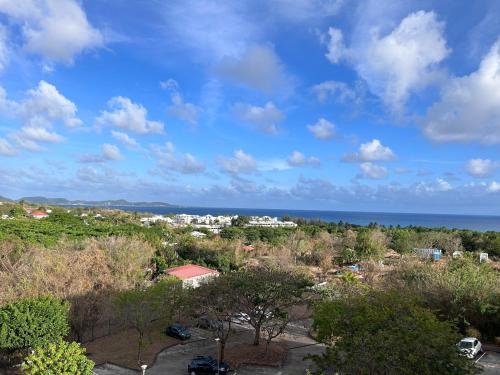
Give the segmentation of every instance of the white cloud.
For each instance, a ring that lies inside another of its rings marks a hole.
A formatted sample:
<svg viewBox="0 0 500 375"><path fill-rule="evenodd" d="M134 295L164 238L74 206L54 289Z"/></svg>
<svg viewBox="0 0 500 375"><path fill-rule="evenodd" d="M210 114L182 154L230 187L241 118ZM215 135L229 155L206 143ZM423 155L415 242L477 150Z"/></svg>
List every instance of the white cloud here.
<svg viewBox="0 0 500 375"><path fill-rule="evenodd" d="M338 101L343 103L347 101L353 101L357 102L360 101L360 97L359 88L357 87L354 89L350 88L346 83L332 80L329 80L315 85L311 88L312 92L316 95L317 100L321 103L324 103L330 97L334 97Z"/></svg>
<svg viewBox="0 0 500 375"><path fill-rule="evenodd" d="M426 136L432 140L440 142L456 142L477 141L487 144L500 143L500 38L491 48L487 55L483 58L477 71L465 76L448 79L442 90L440 99L429 108L422 122L423 131Z"/></svg>
<svg viewBox="0 0 500 375"><path fill-rule="evenodd" d="M344 155L343 160L348 162L379 161L389 161L393 160L397 157L392 150L388 147L382 145L378 139L373 139L372 141L367 143L361 144L359 151L355 153Z"/></svg>
<svg viewBox="0 0 500 375"><path fill-rule="evenodd" d="M103 111L97 119L97 124L110 124L120 128L132 131L140 134L155 133L159 133L163 132L164 124L158 121L152 121L147 119L147 111L145 107L139 104L133 102L128 98L120 96L111 98L108 102L109 111Z"/></svg>
<svg viewBox="0 0 500 375"><path fill-rule="evenodd" d="M334 64L338 63L348 52L345 46L342 31L336 28L330 27L328 31L328 35L329 39L327 49L328 47L328 51L325 55L330 62Z"/></svg>
<svg viewBox="0 0 500 375"><path fill-rule="evenodd" d="M122 156L118 147L114 145L110 144L103 144L102 147L102 154L105 160L118 160L122 159Z"/></svg>
<svg viewBox="0 0 500 375"><path fill-rule="evenodd" d="M161 26L170 39L176 41L181 49L190 49L193 57L202 61L213 60L217 61L226 56L239 56L246 48L248 41L256 40L262 34L259 26L247 18L247 5L242 2L216 2L208 0L186 0L182 1L173 1L166 3L160 8L166 23ZM221 20L221 22L214 22L214 20Z"/></svg>
<svg viewBox="0 0 500 375"><path fill-rule="evenodd" d="M452 190L450 183L443 179L439 178L432 182L421 182L415 185L415 192L420 194L421 193L445 192Z"/></svg>
<svg viewBox="0 0 500 375"><path fill-rule="evenodd" d="M347 47L344 44L342 34L338 29L330 28L327 58L333 63L337 63L343 59L352 64L357 72L367 83L369 88L375 95L379 96L390 109L395 112L401 112L406 101L410 94L423 88L435 79L438 71L437 66L450 53L443 35L444 23L439 21L434 12L419 11L410 14L402 20L398 26L385 36L380 36L377 27L371 28L365 27L363 32L371 34L358 37L352 45Z"/></svg>
<svg viewBox="0 0 500 375"><path fill-rule="evenodd" d="M107 161L115 161L123 159L123 157L118 147L114 145L105 143L101 147L101 154L90 154L84 155L80 157L79 162L84 163L103 163Z"/></svg>
<svg viewBox="0 0 500 375"><path fill-rule="evenodd" d="M21 130L17 135L21 137L28 140L45 142L54 143L58 143L63 141L64 137L54 132L49 131L45 128L41 127L35 127L29 126L21 128Z"/></svg>
<svg viewBox="0 0 500 375"><path fill-rule="evenodd" d="M297 167L308 165L314 166L318 166L320 163L320 159L316 157L312 156L307 157L302 153L298 151L294 151L288 156L287 161L290 166Z"/></svg>
<svg viewBox="0 0 500 375"><path fill-rule="evenodd" d="M269 134L273 134L278 132L278 123L282 121L286 116L271 102L267 102L264 106L260 107L244 103L236 103L234 106L234 114L242 121L257 126L257 130Z"/></svg>
<svg viewBox="0 0 500 375"><path fill-rule="evenodd" d="M126 146L132 149L136 149L140 148L140 146L136 140L125 133L116 131L111 131L112 136Z"/></svg>
<svg viewBox="0 0 500 375"><path fill-rule="evenodd" d="M183 121L191 125L197 125L199 113L201 112L201 108L189 102L185 102L180 91L178 83L173 79L167 79L169 80L160 82L160 87L170 91L171 99L171 105L167 107L167 112L170 116L178 118Z"/></svg>
<svg viewBox="0 0 500 375"><path fill-rule="evenodd" d="M283 65L272 47L265 45L256 45L248 48L242 55L235 57L227 56L217 65L216 70L222 76L256 89L268 94L281 90L287 90L292 84L291 79L287 76Z"/></svg>
<svg viewBox="0 0 500 375"><path fill-rule="evenodd" d="M156 158L160 167L165 167L171 170L184 174L193 174L200 173L205 171L205 165L199 161L190 153L186 153L180 156L175 156L175 145L171 142L166 142L164 147L156 145L152 145L151 148L152 155Z"/></svg>
<svg viewBox="0 0 500 375"><path fill-rule="evenodd" d="M363 176L372 179L382 179L388 176L388 171L385 167L374 164L370 162L365 162L360 164L360 168L362 175Z"/></svg>
<svg viewBox="0 0 500 375"><path fill-rule="evenodd" d="M0 25L0 71L4 70L8 64L10 59L10 51L8 45L8 40L7 29L4 25Z"/></svg>
<svg viewBox="0 0 500 375"><path fill-rule="evenodd" d="M493 193L500 192L500 183L495 181L493 181L488 185L487 189L488 191Z"/></svg>
<svg viewBox="0 0 500 375"><path fill-rule="evenodd" d="M339 12L345 2L344 0L276 0L269 3L272 8L276 8L275 10L278 16L283 16L293 21L309 21L310 19L334 16Z"/></svg>
<svg viewBox="0 0 500 375"><path fill-rule="evenodd" d="M68 127L75 127L83 123L80 119L76 117L77 108L75 104L60 93L56 87L44 81L40 81L37 87L26 92L25 98L17 101L7 99L7 95L4 89L0 87L0 111L6 115L20 120L23 124L20 130L11 132L8 136L21 147L31 151L40 151L44 149L36 142L44 142L55 143L63 141L64 137L51 130L55 124L60 123Z"/></svg>
<svg viewBox="0 0 500 375"><path fill-rule="evenodd" d="M0 138L0 155L7 156L13 156L17 154L18 153L17 151L6 139Z"/></svg>
<svg viewBox="0 0 500 375"><path fill-rule="evenodd" d="M315 124L307 125L308 130L318 139L325 140L331 139L335 137L336 133L335 125L329 121L321 117Z"/></svg>
<svg viewBox="0 0 500 375"><path fill-rule="evenodd" d="M257 167L257 164L255 160L251 155L247 154L242 150L235 150L233 158L218 157L217 162L225 172L232 174L247 173L251 173L255 171Z"/></svg>
<svg viewBox="0 0 500 375"><path fill-rule="evenodd" d="M58 61L66 63L72 63L76 55L86 50L104 46L103 37L99 30L95 28L89 23L85 13L76 1L70 0L3 0L0 4L0 13L6 14L10 20L20 25L24 42L24 48L27 52L38 54L51 61Z"/></svg>
<svg viewBox="0 0 500 375"><path fill-rule="evenodd" d="M16 104L15 107L20 115L25 119L25 123L32 126L45 126L50 125L52 121L59 120L67 127L74 127L79 125L83 122L76 117L77 108L75 104L60 93L55 86L42 80L35 89L31 89L27 92L26 99Z"/></svg>
<svg viewBox="0 0 500 375"><path fill-rule="evenodd" d="M466 172L470 174L471 176L480 178L482 177L486 177L492 174L495 169L500 165L496 162L489 159L471 159L465 164L465 168Z"/></svg>

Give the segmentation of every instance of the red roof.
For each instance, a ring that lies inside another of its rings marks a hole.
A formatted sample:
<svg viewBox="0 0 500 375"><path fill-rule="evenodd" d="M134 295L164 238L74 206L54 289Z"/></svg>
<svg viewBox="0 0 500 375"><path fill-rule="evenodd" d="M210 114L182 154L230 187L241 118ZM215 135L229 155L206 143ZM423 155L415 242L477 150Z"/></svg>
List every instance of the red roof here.
<svg viewBox="0 0 500 375"><path fill-rule="evenodd" d="M193 278L198 276L207 275L211 274L218 275L218 271L197 265L190 264L186 265L169 269L164 272L170 275L175 276L182 280Z"/></svg>
<svg viewBox="0 0 500 375"><path fill-rule="evenodd" d="M42 217L41 216L45 217L46 216L50 216L46 213L41 211L35 211L30 214L33 216L38 216Z"/></svg>

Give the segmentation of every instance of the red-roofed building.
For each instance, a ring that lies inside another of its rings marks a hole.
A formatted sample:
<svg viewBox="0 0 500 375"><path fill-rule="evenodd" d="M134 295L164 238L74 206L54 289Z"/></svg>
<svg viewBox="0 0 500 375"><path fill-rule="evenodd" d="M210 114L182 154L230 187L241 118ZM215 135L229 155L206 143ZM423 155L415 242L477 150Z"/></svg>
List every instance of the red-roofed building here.
<svg viewBox="0 0 500 375"><path fill-rule="evenodd" d="M215 270L200 266L198 265L191 264L187 265L181 266L166 270L165 273L169 275L174 276L182 280L184 288L189 286L196 288L204 281L210 278L219 276L219 272Z"/></svg>
<svg viewBox="0 0 500 375"><path fill-rule="evenodd" d="M33 211L32 213L31 211L31 216L36 219L39 219L46 218L50 215L45 212L41 211Z"/></svg>

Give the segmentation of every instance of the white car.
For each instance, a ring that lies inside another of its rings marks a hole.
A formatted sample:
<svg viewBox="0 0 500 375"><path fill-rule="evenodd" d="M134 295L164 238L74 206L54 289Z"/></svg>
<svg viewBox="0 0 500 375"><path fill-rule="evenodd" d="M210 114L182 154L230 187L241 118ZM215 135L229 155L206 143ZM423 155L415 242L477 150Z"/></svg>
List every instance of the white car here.
<svg viewBox="0 0 500 375"><path fill-rule="evenodd" d="M236 313L232 318L231 321L238 324L245 324L249 322L250 320L250 318L248 314L241 312L240 313Z"/></svg>
<svg viewBox="0 0 500 375"><path fill-rule="evenodd" d="M483 352L482 345L480 341L476 338L472 337L467 337L463 339L457 344L457 345L461 353L468 358L472 359L473 358L479 353Z"/></svg>

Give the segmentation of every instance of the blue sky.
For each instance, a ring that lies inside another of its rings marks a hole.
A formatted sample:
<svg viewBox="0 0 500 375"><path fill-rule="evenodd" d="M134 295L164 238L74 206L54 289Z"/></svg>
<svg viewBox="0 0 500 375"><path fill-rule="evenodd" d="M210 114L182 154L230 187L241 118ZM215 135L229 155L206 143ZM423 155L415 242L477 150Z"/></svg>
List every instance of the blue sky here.
<svg viewBox="0 0 500 375"><path fill-rule="evenodd" d="M52 0L2 0L0 10L0 194L12 198L36 195L74 199L107 199L152 200L184 205L408 212L499 214L500 194L500 3L494 1L459 2L455 1L323 0L228 1Z"/></svg>

